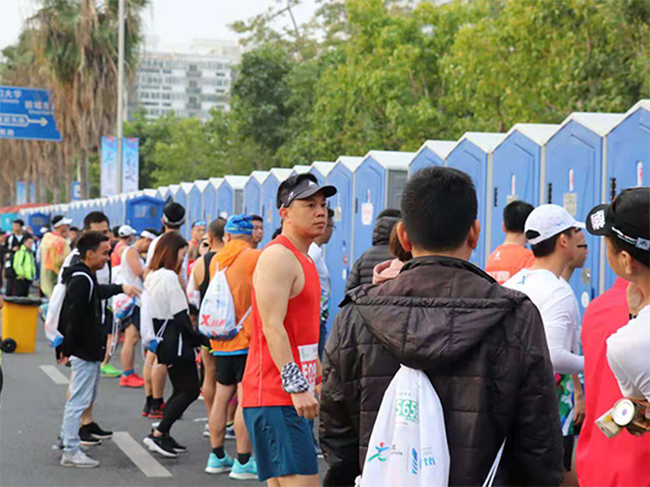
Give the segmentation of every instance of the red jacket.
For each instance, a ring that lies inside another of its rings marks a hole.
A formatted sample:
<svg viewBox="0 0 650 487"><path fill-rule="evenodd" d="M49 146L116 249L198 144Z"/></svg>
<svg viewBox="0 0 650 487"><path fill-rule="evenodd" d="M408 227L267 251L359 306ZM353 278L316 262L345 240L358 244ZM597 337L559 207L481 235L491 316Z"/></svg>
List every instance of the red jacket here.
<svg viewBox="0 0 650 487"><path fill-rule="evenodd" d="M640 437L635 437L624 431L614 438L609 439L600 431L595 423L596 419L609 410L622 395L615 377L609 367L606 356L606 339L629 322L629 313L626 296L627 282L619 278L611 289L593 301L586 310L583 320L582 335L582 343L585 361L584 371L585 381L586 416L580 433L577 450L577 468L578 480L581 487L596 486L650 486L650 440L647 435Z"/></svg>

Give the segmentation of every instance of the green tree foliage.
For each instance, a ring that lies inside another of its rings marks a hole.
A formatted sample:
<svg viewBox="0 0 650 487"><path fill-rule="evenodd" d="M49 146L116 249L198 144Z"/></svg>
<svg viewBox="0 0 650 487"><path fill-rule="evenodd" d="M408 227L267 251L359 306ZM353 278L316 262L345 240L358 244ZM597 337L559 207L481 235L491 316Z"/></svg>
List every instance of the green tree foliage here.
<svg viewBox="0 0 650 487"><path fill-rule="evenodd" d="M622 112L650 94L650 58L648 54L650 4L645 0L458 0L437 8L432 2L420 2L416 7L380 0L348 0L344 3L324 1L310 23L277 31L272 28L277 17L289 15L286 2L277 2L269 11L235 26L249 49L243 58L232 93L230 112L214 111L210 120L203 125L171 117L148 123L143 117L129 126L128 135L141 137L143 183L157 185L225 174L248 174L251 170L310 163L316 160L334 160L340 155L362 155L372 149L415 150L427 139L457 139L466 131L506 131L516 122L557 123L574 111Z"/></svg>

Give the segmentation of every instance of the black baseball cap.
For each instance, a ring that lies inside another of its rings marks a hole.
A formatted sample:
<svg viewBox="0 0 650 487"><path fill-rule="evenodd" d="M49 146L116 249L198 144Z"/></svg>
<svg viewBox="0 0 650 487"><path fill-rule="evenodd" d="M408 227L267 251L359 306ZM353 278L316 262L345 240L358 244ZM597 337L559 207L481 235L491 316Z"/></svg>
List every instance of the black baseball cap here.
<svg viewBox="0 0 650 487"><path fill-rule="evenodd" d="M333 196L337 193L337 190L334 186L328 185L321 186L311 178L304 178L298 182L298 184L287 194L285 199L282 203L282 206L286 208L295 200L300 200L309 198L317 193L322 192L326 198Z"/></svg>
<svg viewBox="0 0 650 487"><path fill-rule="evenodd" d="M648 218L648 209L650 205L650 188L642 187L624 190L611 204L602 204L593 208L588 215L586 223L587 230L590 234L598 236L612 236L642 251L650 252L650 236L647 222ZM635 203L633 207L626 202L633 198ZM645 220L645 224L641 226L642 221Z"/></svg>
<svg viewBox="0 0 650 487"><path fill-rule="evenodd" d="M185 222L185 210L183 206L178 203L172 201L166 204L163 210L163 221L167 224L173 226L182 226Z"/></svg>

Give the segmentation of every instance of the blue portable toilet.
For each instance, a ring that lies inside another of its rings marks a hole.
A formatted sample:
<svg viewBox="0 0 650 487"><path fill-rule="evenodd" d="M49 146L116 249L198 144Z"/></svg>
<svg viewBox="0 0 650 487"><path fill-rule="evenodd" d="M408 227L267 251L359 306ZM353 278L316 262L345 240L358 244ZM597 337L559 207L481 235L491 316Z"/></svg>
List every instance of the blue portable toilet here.
<svg viewBox="0 0 650 487"><path fill-rule="evenodd" d="M244 213L251 215L253 214L260 215L262 211L262 185L269 175L269 171L253 171L245 185L244 190Z"/></svg>
<svg viewBox="0 0 650 487"><path fill-rule="evenodd" d="M311 166L305 165L296 165L292 167L291 176L305 173L310 172Z"/></svg>
<svg viewBox="0 0 650 487"><path fill-rule="evenodd" d="M472 254L470 262L484 269L490 246L486 244L486 235L491 229L492 212L487 211L487 193L491 183L490 179L492 175L491 169L493 152L497 145L505 139L506 134L494 133L466 132L450 152L447 158L447 166L458 169L468 174L472 179L476 188L478 203L478 216L481 226L481 232L477 248Z"/></svg>
<svg viewBox="0 0 650 487"><path fill-rule="evenodd" d="M503 229L503 208L513 200L522 200L537 207L540 200L540 171L545 162L545 145L561 126L552 124L516 124L506 135L505 139L496 147L493 153L492 168L492 185L490 191L489 210L492 214L489 241L486 235L487 256L506 238Z"/></svg>
<svg viewBox="0 0 650 487"><path fill-rule="evenodd" d="M223 183L223 178L210 178L203 188L203 181L199 187L202 192L202 206L203 210L202 212L203 218L208 224L217 218L218 198L218 187Z"/></svg>
<svg viewBox="0 0 650 487"><path fill-rule="evenodd" d="M372 236L377 215L386 208L392 208L399 209L401 205L401 194L408 178L409 164L416 154L411 152L370 151L356 170L354 181L354 195L353 246L352 255L355 262L372 244Z"/></svg>
<svg viewBox="0 0 650 487"><path fill-rule="evenodd" d="M605 147L607 135L624 118L624 114L582 113L576 112L568 117L546 145L546 161L542 174L544 190L541 195L543 203L552 203L562 206L579 221L583 222L591 208L601 203L603 191L603 168L606 164L606 157ZM589 249L589 254L582 270L574 273L570 283L575 293L583 313L590 301L597 296L600 281L601 239L584 232Z"/></svg>
<svg viewBox="0 0 650 487"><path fill-rule="evenodd" d="M218 189L218 216L226 219L233 214L240 214L244 213L244 189L250 177L244 176L229 175L224 177L223 181Z"/></svg>
<svg viewBox="0 0 650 487"><path fill-rule="evenodd" d="M355 172L363 161L363 157L341 156L337 160L327 177L326 183L337 188L337 194L329 199L330 206L334 209L334 221L336 227L329 242L326 246L325 257L331 280L330 314L328 323L329 330L338 311L338 306L345 296L345 287L352 264L352 244L353 236L352 229L354 214L353 200Z"/></svg>
<svg viewBox="0 0 650 487"><path fill-rule="evenodd" d="M181 183L182 191L186 194L187 208L186 206L187 216L188 238L191 238L191 229L195 222L204 220L202 204L202 193L198 185L197 186L198 181L194 183ZM200 185L207 184L207 181L202 181Z"/></svg>
<svg viewBox="0 0 650 487"><path fill-rule="evenodd" d="M433 166L444 166L446 158L457 142L454 141L427 140L420 148L410 163L409 170L410 175L426 167Z"/></svg>
<svg viewBox="0 0 650 487"><path fill-rule="evenodd" d="M27 223L32 229L35 235L39 238L41 238L43 234L40 229L44 227L49 227L50 223L50 215L41 208L37 208L36 211L30 212L27 217Z"/></svg>
<svg viewBox="0 0 650 487"><path fill-rule="evenodd" d="M163 210L165 204L163 200L143 194L130 199L126 203L126 216L125 223L134 228L137 232L141 232L148 228L160 229Z"/></svg>
<svg viewBox="0 0 650 487"><path fill-rule="evenodd" d="M260 244L260 248L262 248L271 241L271 237L274 231L281 226L281 220L278 209L276 204L278 188L283 181L293 175L293 170L289 168L274 168L269 171L269 174L262 185L262 211L261 215L264 220L264 236Z"/></svg>
<svg viewBox="0 0 650 487"><path fill-rule="evenodd" d="M333 168L335 163L331 162L317 161L311 164L309 172L315 175L318 181L320 186L326 184L327 178L329 174Z"/></svg>
<svg viewBox="0 0 650 487"><path fill-rule="evenodd" d="M611 131L607 137L606 163L603 186L604 193L602 197L603 202L610 203L624 189L635 187L650 186L650 100L645 99L639 102L626 113L623 118ZM604 244L601 251L601 278L599 289L601 293L610 288L617 277L607 263Z"/></svg>

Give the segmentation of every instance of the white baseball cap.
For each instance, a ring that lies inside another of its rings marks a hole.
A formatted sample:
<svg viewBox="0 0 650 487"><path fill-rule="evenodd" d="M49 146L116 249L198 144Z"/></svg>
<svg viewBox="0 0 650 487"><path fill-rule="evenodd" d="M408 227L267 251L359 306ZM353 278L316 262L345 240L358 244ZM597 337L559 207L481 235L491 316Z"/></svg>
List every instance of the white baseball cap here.
<svg viewBox="0 0 650 487"><path fill-rule="evenodd" d="M525 232L534 231L540 235L528 240L532 246L549 239L554 236L559 234L570 228L585 229L585 223L578 222L569 214L567 210L560 206L552 204L546 204L538 207L533 210L528 217L525 223Z"/></svg>
<svg viewBox="0 0 650 487"><path fill-rule="evenodd" d="M135 229L128 225L122 225L118 230L118 236L123 238L132 236L136 233Z"/></svg>

